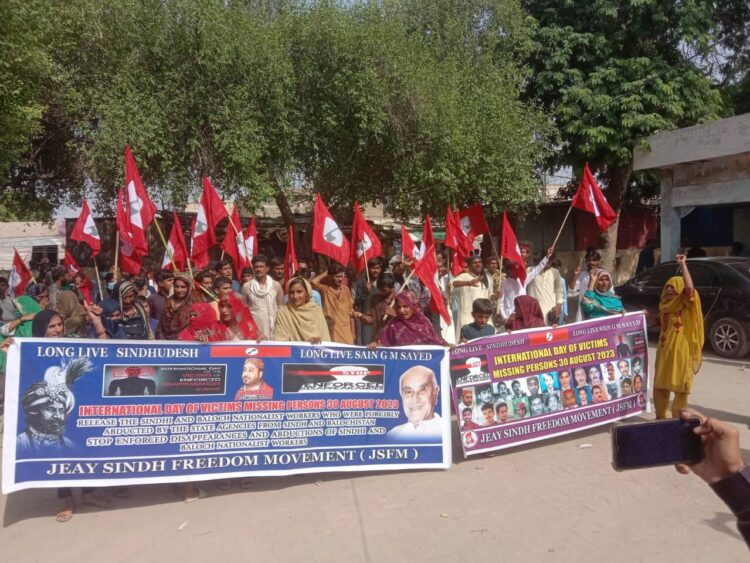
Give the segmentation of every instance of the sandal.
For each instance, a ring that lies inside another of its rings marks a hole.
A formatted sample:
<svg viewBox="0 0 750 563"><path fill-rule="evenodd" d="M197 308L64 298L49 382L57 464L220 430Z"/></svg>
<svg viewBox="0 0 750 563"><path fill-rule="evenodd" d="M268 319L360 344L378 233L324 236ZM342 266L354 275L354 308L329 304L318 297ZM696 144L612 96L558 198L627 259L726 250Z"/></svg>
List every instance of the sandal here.
<svg viewBox="0 0 750 563"><path fill-rule="evenodd" d="M70 521L72 518L74 513L75 505L74 499L71 497L66 498L63 506L58 512L56 516L56 521L60 523L64 523Z"/></svg>

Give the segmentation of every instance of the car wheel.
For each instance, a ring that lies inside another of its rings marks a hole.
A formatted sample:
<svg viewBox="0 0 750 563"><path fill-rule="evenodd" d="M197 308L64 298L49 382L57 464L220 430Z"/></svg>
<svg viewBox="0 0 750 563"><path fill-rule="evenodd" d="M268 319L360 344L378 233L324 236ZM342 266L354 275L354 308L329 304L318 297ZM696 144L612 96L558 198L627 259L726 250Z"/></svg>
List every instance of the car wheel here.
<svg viewBox="0 0 750 563"><path fill-rule="evenodd" d="M723 317L718 319L712 324L709 336L711 346L714 352L721 356L731 358L742 357L746 355L750 352L750 343L746 326L742 323L730 317Z"/></svg>

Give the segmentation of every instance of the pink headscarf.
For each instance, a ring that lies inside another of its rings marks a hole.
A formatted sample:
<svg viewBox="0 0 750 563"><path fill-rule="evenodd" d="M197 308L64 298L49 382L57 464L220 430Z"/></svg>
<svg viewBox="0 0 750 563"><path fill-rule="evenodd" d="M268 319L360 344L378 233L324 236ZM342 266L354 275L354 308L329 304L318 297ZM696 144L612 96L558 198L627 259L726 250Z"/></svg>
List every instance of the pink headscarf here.
<svg viewBox="0 0 750 563"><path fill-rule="evenodd" d="M396 300L413 310L412 316L407 320L397 316L391 319L378 337L378 341L385 346L404 346L420 344L435 344L448 347L448 343L435 333L431 323L422 312L415 295L412 291L406 290L397 295Z"/></svg>

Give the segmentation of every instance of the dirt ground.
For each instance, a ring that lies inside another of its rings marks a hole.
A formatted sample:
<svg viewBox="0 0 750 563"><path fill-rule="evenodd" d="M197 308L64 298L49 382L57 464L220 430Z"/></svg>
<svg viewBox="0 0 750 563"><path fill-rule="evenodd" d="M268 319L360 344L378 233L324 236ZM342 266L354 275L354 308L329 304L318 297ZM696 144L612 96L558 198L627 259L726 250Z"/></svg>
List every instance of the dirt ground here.
<svg viewBox="0 0 750 563"><path fill-rule="evenodd" d="M612 470L609 426L498 453L464 459L455 443L452 469L445 471L342 473L254 479L251 490L243 490L235 483L230 491L219 491L214 483L208 483L209 498L186 505L169 485L135 486L129 499L117 499L114 508L106 510L83 507L69 523L59 524L53 519L58 503L54 490L23 491L0 497L3 525L0 531L0 562L42 561L73 562L91 561L332 561L363 562L422 561L569 561L720 562L747 561L748 554L729 511L698 477L678 475L672 467L621 473ZM734 423L741 429L743 452L750 461L750 361L729 361L708 357L696 382L691 404L698 409Z"/></svg>

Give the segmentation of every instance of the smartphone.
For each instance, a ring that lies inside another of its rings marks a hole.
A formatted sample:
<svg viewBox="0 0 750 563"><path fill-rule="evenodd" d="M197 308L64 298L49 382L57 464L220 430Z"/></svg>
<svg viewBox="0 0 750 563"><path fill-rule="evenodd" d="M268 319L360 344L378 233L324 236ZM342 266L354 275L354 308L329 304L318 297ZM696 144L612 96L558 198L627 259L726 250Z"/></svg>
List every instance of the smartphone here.
<svg viewBox="0 0 750 563"><path fill-rule="evenodd" d="M688 419L672 419L641 423L617 424L612 427L613 468L619 471L640 468L671 465L678 463L694 464L701 461L704 455L701 438L693 432L700 424L698 417Z"/></svg>

